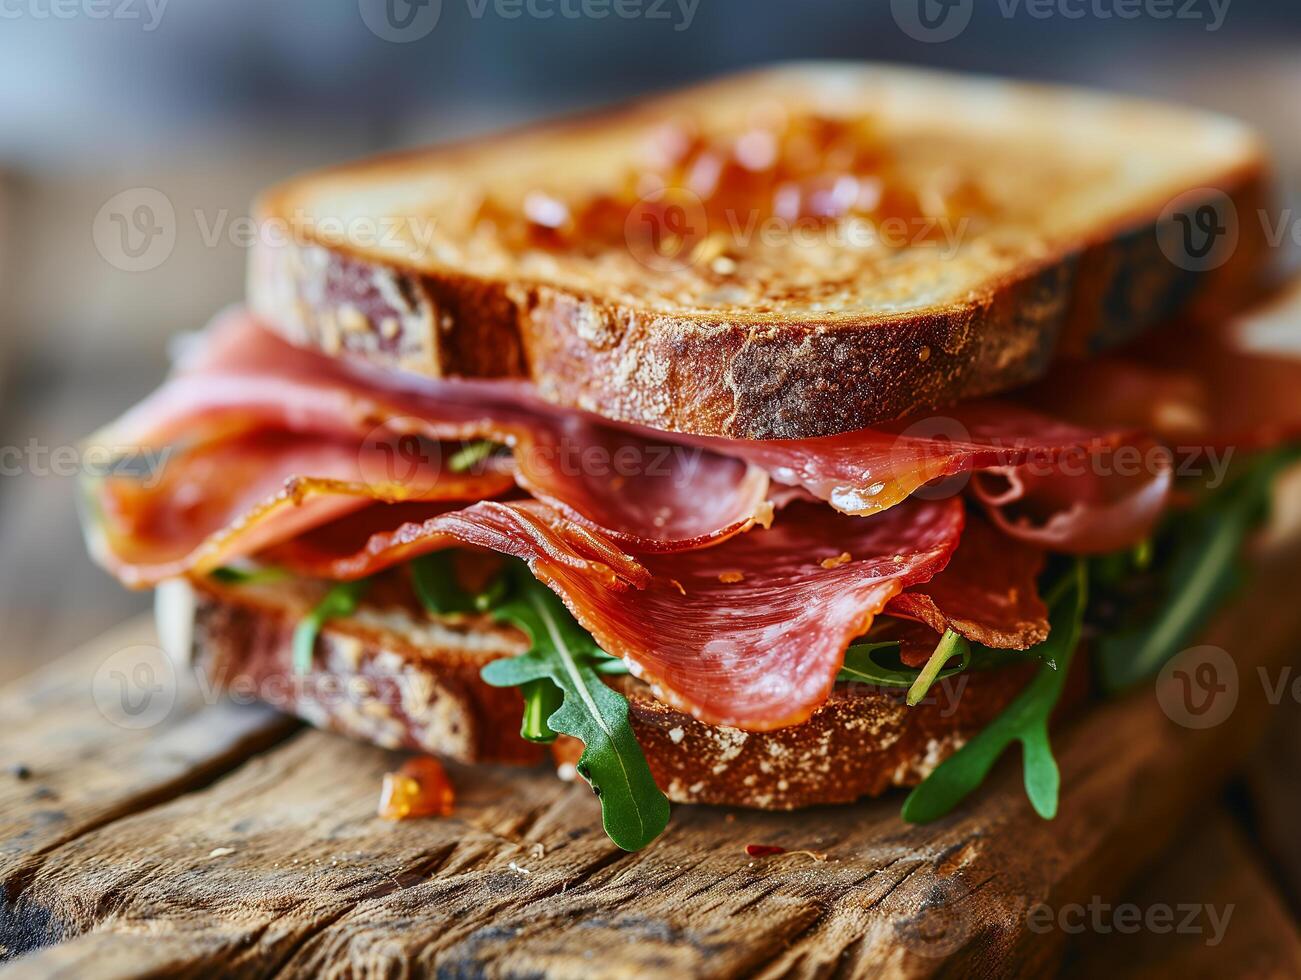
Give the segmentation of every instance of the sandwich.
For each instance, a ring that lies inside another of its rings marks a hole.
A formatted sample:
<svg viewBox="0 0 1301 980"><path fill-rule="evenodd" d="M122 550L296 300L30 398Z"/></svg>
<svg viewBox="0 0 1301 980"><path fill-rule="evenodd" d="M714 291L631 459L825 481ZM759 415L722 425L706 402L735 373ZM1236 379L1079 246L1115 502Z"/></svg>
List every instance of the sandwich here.
<svg viewBox="0 0 1301 980"><path fill-rule="evenodd" d="M91 554L128 587L158 589L160 637L217 687L257 697L319 726L385 746L472 763L552 764L599 795L605 831L620 848L641 849L666 828L672 801L791 810L905 789L904 819L930 821L960 805L1013 743L1021 745L1028 803L1046 819L1056 812L1059 781L1048 726L1152 675L1193 638L1236 579L1240 555L1301 435L1300 364L1256 349L1250 324L1301 317L1301 293L1280 295L1256 212L1269 202L1268 164L1254 134L1224 118L1114 96L885 67L816 64L743 74L599 114L299 176L261 197L246 301L183 342L163 387L94 437L116 461L84 482L81 500Z"/></svg>

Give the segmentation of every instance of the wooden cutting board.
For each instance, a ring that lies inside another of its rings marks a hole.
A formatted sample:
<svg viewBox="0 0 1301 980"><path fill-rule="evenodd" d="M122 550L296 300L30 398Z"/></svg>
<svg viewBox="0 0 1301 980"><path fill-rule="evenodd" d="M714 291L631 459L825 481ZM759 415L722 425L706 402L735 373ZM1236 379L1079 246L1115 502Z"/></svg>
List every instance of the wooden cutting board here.
<svg viewBox="0 0 1301 980"><path fill-rule="evenodd" d="M1272 711L1277 669L1297 652L1301 615L1295 585L1301 560L1277 555L1207 634L1238 661L1234 709L1212 727L1197 730L1172 721L1171 687L1158 700L1155 685L1091 711L1055 737L1064 778L1060 815L1051 823L1036 818L1025 801L1016 760L1009 759L970 804L941 822L917 828L900 822L898 797L787 814L678 806L666 835L642 853L623 854L602 836L596 802L583 786L560 782L545 770L452 767L459 803L455 817L387 824L373 816L381 777L400 761L390 753L301 727L258 706L218 701L188 676L160 686L147 728L121 727L100 711L110 678L153 640L150 624L136 621L0 691L0 914L1 978L50 976L247 975L650 977L1009 974L1054 967L1068 935L1032 924L1032 908L1112 899L1170 840L1244 757ZM789 853L761 859L745 855L748 843L775 844ZM1294 936L1279 955L1296 967Z"/></svg>

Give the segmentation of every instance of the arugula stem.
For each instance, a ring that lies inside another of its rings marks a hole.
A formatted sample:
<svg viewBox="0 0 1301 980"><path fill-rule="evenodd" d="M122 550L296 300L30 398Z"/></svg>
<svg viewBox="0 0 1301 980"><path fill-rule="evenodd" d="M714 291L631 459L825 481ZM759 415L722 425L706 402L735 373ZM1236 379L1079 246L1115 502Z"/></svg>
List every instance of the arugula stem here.
<svg viewBox="0 0 1301 980"><path fill-rule="evenodd" d="M1079 643L1087 597L1087 580L1084 563L1077 560L1072 569L1049 591L1051 628L1048 638L1037 648L1043 664L1034 678L992 722L934 770L905 800L901 816L907 823L925 823L945 815L979 787L1006 749L1018 741L1023 747L1023 780L1032 806L1044 819L1052 819L1056 814L1061 777L1048 739L1048 722L1066 684L1071 659Z"/></svg>
<svg viewBox="0 0 1301 980"><path fill-rule="evenodd" d="M911 707L920 703L926 696L941 670L951 657L962 655L967 645L966 640L954 630L948 628L939 641L934 651L918 676L909 689L906 699L907 704Z"/></svg>
<svg viewBox="0 0 1301 980"><path fill-rule="evenodd" d="M521 737L529 741L544 744L554 742L558 735L548 726L548 720L560 707L563 701L563 693L551 680L545 678L525 683L520 686L525 702L520 731Z"/></svg>

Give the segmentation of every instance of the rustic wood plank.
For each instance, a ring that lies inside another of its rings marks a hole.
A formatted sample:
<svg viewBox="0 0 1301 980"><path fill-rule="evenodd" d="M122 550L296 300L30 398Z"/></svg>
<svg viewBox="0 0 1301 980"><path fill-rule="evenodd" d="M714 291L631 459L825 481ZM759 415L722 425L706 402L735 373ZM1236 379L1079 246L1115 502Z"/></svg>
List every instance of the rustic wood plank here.
<svg viewBox="0 0 1301 980"><path fill-rule="evenodd" d="M146 727L124 728L100 708L113 687L101 685L97 703L94 680L111 682L113 670L130 671L153 647L153 625L146 617L110 632L94 643L0 690L0 847L0 887L6 900L0 910L0 945L19 951L50 939L39 919L15 920L11 911L48 852L106 823L199 786L295 730L291 722L259 706L240 707L205 695L192 676L159 677L154 710L138 719Z"/></svg>
<svg viewBox="0 0 1301 980"><path fill-rule="evenodd" d="M1270 858L1270 868L1294 914L1301 917L1301 835L1296 831L1301 824L1301 706L1291 685L1301 677L1300 649L1296 649L1285 692L1264 740L1253 754L1245 772L1244 784L1252 810L1252 827Z"/></svg>
<svg viewBox="0 0 1301 980"><path fill-rule="evenodd" d="M1104 928L1095 932L1091 914L1085 921L1087 940L1075 943L1063 974L1068 980L1103 976L1120 980L1158 975L1192 978L1254 977L1259 978L1301 977L1301 944L1295 923L1261 863L1230 816L1221 807L1196 824L1122 901L1136 908L1146 917L1155 910L1171 909L1170 925L1156 918L1160 933L1145 926L1134 932L1119 932L1114 908L1098 917ZM1202 912L1191 918L1195 906L1217 909L1216 916ZM1219 936L1214 931L1215 921L1225 923Z"/></svg>
<svg viewBox="0 0 1301 980"><path fill-rule="evenodd" d="M12 965L15 977L94 966L122 976L227 970L256 975L311 976L326 971L358 975L701 976L929 975L958 970L990 973L1048 968L1067 937L1028 929L1029 908L1117 895L1121 884L1170 841L1185 814L1241 761L1270 712L1246 665L1280 658L1301 630L1301 604L1282 602L1296 576L1264 573L1210 634L1243 664L1237 708L1217 727L1195 732L1172 723L1149 689L1092 711L1059 737L1064 790L1060 817L1050 824L1034 818L1023 798L1015 765L1005 766L968 807L934 826L908 827L897 819L898 798L786 815L679 806L666 837L637 855L619 853L600 833L598 809L585 788L560 783L544 771L453 768L460 801L454 818L391 825L372 817L380 776L396 762L387 752L306 731L203 789L81 835L45 854L12 913L21 921L47 919L72 941ZM824 852L826 861L795 853L753 860L742 849L751 841Z"/></svg>

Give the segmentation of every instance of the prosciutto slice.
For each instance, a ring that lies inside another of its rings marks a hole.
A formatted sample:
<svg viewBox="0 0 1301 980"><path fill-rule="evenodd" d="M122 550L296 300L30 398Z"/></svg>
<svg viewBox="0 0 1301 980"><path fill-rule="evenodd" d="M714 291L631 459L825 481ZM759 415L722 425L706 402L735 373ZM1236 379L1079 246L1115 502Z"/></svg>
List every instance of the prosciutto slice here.
<svg viewBox="0 0 1301 980"><path fill-rule="evenodd" d="M527 492L577 522L641 551L678 550L711 544L771 519L767 474L745 461L667 438L661 433L611 425L582 414L549 409L516 384L441 384L409 379L406 385L291 346L258 326L249 316L236 311L217 322L181 361L179 371L157 392L96 439L104 444L192 451L238 434L267 428L354 443L363 463L353 466L352 479L365 484L376 480L368 461L386 452L389 465L378 468L380 482L411 478L409 471L448 469L434 450L440 441L489 439L512 448L514 481Z"/></svg>
<svg viewBox="0 0 1301 980"><path fill-rule="evenodd" d="M98 438L109 444L200 453L225 440L266 429L356 445L358 462L348 480L361 485L440 478L439 440L489 439L512 447L512 475L520 489L627 549L643 553L688 550L715 544L772 517L774 500L790 494L770 487L769 476L857 516L882 512L918 491L935 498L960 492L972 470L1053 464L1063 454L1094 454L1126 441L1120 430L1087 430L1006 402L977 402L943 415L813 440L755 442L674 435L619 425L544 405L526 387L511 383L442 383L365 370L287 344L238 311L220 320L192 345L170 382ZM264 509L259 521L286 520L285 509ZM381 451L388 453L387 467L374 472ZM303 480L322 475L298 470L288 474ZM266 540L284 540L283 532L267 530ZM433 491L432 497L448 499L452 492ZM298 513L298 528L311 523Z"/></svg>
<svg viewBox="0 0 1301 980"><path fill-rule="evenodd" d="M944 568L962 536L964 509L960 500L910 501L872 518L845 517L819 504L793 503L772 529L736 536L711 548L672 553L626 554L595 533L534 501L483 503L371 536L357 552L331 556L318 539L313 572L335 578L356 578L454 544L485 548L527 560L534 575L559 594L578 620L608 652L623 658L635 674L652 684L658 697L709 723L760 731L800 723L826 699L850 642L867 631L874 618L907 587L929 580Z"/></svg>
<svg viewBox="0 0 1301 980"><path fill-rule="evenodd" d="M922 490L932 500L963 491L972 473L988 469L1009 469L1029 465L1051 469L1060 458L1093 457L1132 441L1135 433L1121 428L1085 428L1008 401L982 400L881 426L815 439L756 441L697 439L692 441L720 453L731 453L765 470L780 484L800 487L843 513L864 516L881 512Z"/></svg>
<svg viewBox="0 0 1301 980"><path fill-rule="evenodd" d="M1044 563L1044 551L1014 539L1010 540L980 517L970 517L959 546L946 568L924 584L912 586L890 601L886 613L918 621L940 634L950 628L968 639L989 647L1024 650L1043 642L1049 634L1048 610L1039 595L1037 579Z"/></svg>
<svg viewBox="0 0 1301 980"><path fill-rule="evenodd" d="M1175 449L1259 449L1301 438L1301 346L1296 346L1297 324L1301 322L1301 293L1284 307L1226 324L1183 323L1164 330L1122 353L1093 359L1061 369L1026 392L1027 401L1085 426L1141 428ZM1288 327L1294 345L1291 349L1281 346L1278 325Z"/></svg>
<svg viewBox="0 0 1301 980"><path fill-rule="evenodd" d="M253 554L379 501L464 501L495 497L513 485L508 473L457 474L426 469L409 471L407 481L358 482L358 468L380 473L389 458L371 446L360 453L356 445L326 440L305 441L287 433L257 432L165 461L156 484L124 476L108 476L90 487L86 506L95 509L86 522L93 552L126 584L140 588L189 572L203 574L234 558Z"/></svg>
<svg viewBox="0 0 1301 980"><path fill-rule="evenodd" d="M1043 549L1074 554L1100 554L1134 547L1148 537L1168 505L1173 484L1173 456L1153 441L1130 447L1134 453L1082 458L1069 465L1062 461L1048 467L1023 466L988 470L975 475L971 487L992 521L1005 535Z"/></svg>

